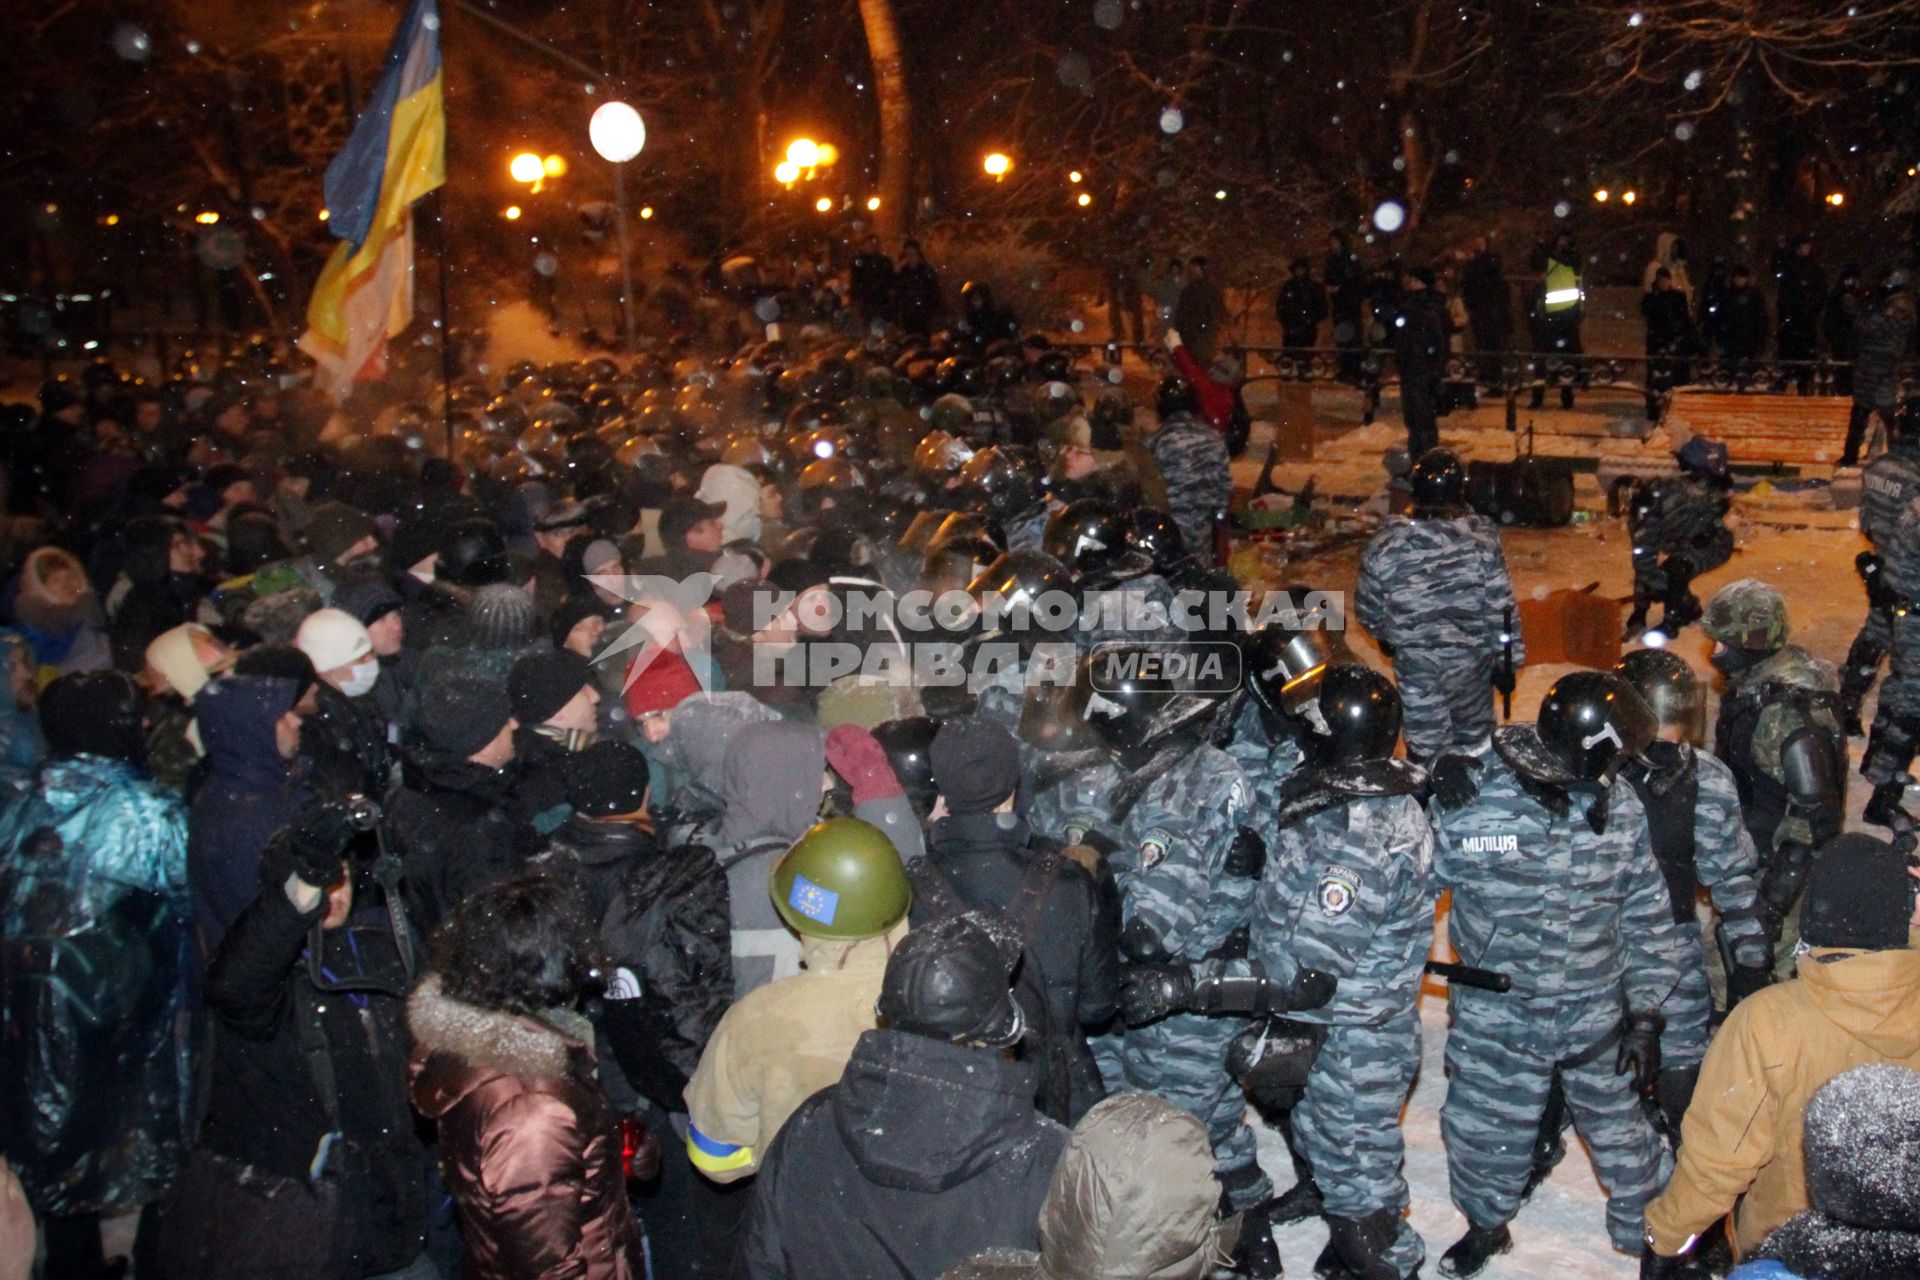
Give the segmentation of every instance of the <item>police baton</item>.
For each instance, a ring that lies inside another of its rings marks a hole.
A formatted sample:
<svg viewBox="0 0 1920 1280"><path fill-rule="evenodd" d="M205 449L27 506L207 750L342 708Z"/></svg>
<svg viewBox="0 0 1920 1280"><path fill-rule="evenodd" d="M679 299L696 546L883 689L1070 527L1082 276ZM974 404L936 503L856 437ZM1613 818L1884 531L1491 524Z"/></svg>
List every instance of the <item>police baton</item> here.
<svg viewBox="0 0 1920 1280"><path fill-rule="evenodd" d="M1501 691L1503 721L1511 721L1512 690L1516 676L1513 647L1513 610L1511 605L1504 610L1501 638L1503 649L1503 663L1506 682Z"/></svg>
<svg viewBox="0 0 1920 1280"><path fill-rule="evenodd" d="M1511 991L1511 976L1486 969L1457 963L1428 960L1425 965L1425 973L1446 979L1450 985L1466 986L1499 993Z"/></svg>

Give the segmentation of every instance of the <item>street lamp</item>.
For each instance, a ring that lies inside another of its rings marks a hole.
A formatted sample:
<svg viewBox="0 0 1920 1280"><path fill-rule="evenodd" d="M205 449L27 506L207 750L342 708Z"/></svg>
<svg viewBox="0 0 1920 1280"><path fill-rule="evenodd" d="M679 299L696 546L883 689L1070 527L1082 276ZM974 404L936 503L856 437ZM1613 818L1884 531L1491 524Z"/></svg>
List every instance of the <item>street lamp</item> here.
<svg viewBox="0 0 1920 1280"><path fill-rule="evenodd" d="M1830 194L1826 198L1826 203L1835 208L1843 207L1846 198L1844 194L1840 192L1835 192Z"/></svg>
<svg viewBox="0 0 1920 1280"><path fill-rule="evenodd" d="M1594 200L1599 203L1606 203L1610 198L1610 193L1608 189L1602 188L1594 191L1593 196Z"/></svg>
<svg viewBox="0 0 1920 1280"><path fill-rule="evenodd" d="M881 206L881 197L876 195L868 198L866 202L866 208L870 211L878 211Z"/></svg>
<svg viewBox="0 0 1920 1280"><path fill-rule="evenodd" d="M800 174L799 167L791 161L782 161L775 166L774 173L776 180L786 187L791 187L799 178Z"/></svg>
<svg viewBox="0 0 1920 1280"><path fill-rule="evenodd" d="M636 338L632 299L632 264L626 214L624 165L642 152L646 138L645 124L637 110L627 103L615 100L604 103L595 110L589 121L589 140L595 151L613 166L617 240L622 276L621 307L626 350L631 354L635 348Z"/></svg>
<svg viewBox="0 0 1920 1280"><path fill-rule="evenodd" d="M513 156L509 164L509 173L514 181L524 184L537 184L545 174L545 164L540 156L531 152L522 152Z"/></svg>
<svg viewBox="0 0 1920 1280"><path fill-rule="evenodd" d="M821 147L811 140L803 137L791 142L785 153L786 161L800 170L815 169L821 162Z"/></svg>
<svg viewBox="0 0 1920 1280"><path fill-rule="evenodd" d="M815 206L817 211L824 214L830 212L834 207L834 202L830 197L822 196L816 201Z"/></svg>
<svg viewBox="0 0 1920 1280"><path fill-rule="evenodd" d="M1008 156L999 152L993 152L985 156L983 160L983 168L986 174L994 178L998 183L1012 169L1012 161Z"/></svg>

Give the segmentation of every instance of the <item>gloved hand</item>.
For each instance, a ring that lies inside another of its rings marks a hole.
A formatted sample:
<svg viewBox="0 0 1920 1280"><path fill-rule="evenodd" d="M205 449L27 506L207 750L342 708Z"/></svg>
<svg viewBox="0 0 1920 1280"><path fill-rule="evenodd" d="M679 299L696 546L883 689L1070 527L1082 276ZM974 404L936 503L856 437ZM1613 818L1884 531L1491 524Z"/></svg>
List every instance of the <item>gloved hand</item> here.
<svg viewBox="0 0 1920 1280"><path fill-rule="evenodd" d="M1434 759L1428 770L1431 792L1442 808L1449 811L1458 810L1474 800L1478 793L1478 764L1470 757L1458 754L1444 754Z"/></svg>
<svg viewBox="0 0 1920 1280"><path fill-rule="evenodd" d="M881 745L867 729L853 724L841 724L829 732L824 743L827 763L850 785L852 802L859 805L904 794Z"/></svg>
<svg viewBox="0 0 1920 1280"><path fill-rule="evenodd" d="M1391 660L1397 656L1396 646L1385 640L1376 637L1375 644L1381 654Z"/></svg>
<svg viewBox="0 0 1920 1280"><path fill-rule="evenodd" d="M1728 1006L1729 1010L1749 996L1773 984L1773 974L1770 966L1735 965L1727 973Z"/></svg>
<svg viewBox="0 0 1920 1280"><path fill-rule="evenodd" d="M1623 1019L1621 1037L1616 1060L1616 1074L1631 1074L1634 1088L1642 1094L1650 1092L1656 1084L1661 1064L1660 1037L1666 1020L1658 1013L1629 1011Z"/></svg>
<svg viewBox="0 0 1920 1280"><path fill-rule="evenodd" d="M1193 993L1192 972L1184 966L1166 965L1136 965L1123 970L1120 1002L1122 1018L1129 1027L1136 1027L1153 1022L1190 1007Z"/></svg>
<svg viewBox="0 0 1920 1280"><path fill-rule="evenodd" d="M1259 879L1263 873L1267 858L1267 850L1263 838L1251 827L1241 826L1236 832L1223 867L1225 874L1236 879Z"/></svg>
<svg viewBox="0 0 1920 1280"><path fill-rule="evenodd" d="M344 808L332 801L309 805L298 814L286 833L285 870L307 885L324 889L340 879L343 855L354 834L354 829Z"/></svg>

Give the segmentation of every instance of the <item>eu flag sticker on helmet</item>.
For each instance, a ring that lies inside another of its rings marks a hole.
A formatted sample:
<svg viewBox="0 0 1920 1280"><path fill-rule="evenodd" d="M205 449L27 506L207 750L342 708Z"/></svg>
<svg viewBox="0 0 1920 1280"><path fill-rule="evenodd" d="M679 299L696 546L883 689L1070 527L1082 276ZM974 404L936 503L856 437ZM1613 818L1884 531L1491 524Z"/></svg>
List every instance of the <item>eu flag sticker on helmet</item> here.
<svg viewBox="0 0 1920 1280"><path fill-rule="evenodd" d="M837 912L840 895L812 882L803 876L796 875L789 896L789 906L800 915L823 925L832 926Z"/></svg>

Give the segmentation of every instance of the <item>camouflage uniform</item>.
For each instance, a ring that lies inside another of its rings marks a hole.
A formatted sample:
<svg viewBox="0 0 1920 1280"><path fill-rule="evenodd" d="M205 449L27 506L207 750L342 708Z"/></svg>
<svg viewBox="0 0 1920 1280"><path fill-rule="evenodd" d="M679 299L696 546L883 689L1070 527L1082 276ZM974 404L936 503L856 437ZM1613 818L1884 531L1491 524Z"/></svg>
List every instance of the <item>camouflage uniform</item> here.
<svg viewBox="0 0 1920 1280"><path fill-rule="evenodd" d="M1123 927L1144 921L1171 963L1196 965L1244 950L1245 930L1258 881L1226 874L1225 862L1237 830L1249 820L1253 788L1240 768L1221 750L1202 744L1148 785L1123 818L1112 864L1122 898ZM1245 1210L1271 1197L1274 1188L1257 1163L1253 1131L1244 1125L1245 1095L1225 1069L1228 1044L1247 1024L1243 1018L1179 1014L1125 1031L1116 1051L1101 1062L1109 1090L1135 1089L1154 1093L1188 1110L1206 1124L1229 1202L1235 1210Z"/></svg>
<svg viewBox="0 0 1920 1280"><path fill-rule="evenodd" d="M1207 563L1213 562L1213 525L1216 516L1227 509L1232 487L1228 450L1221 434L1189 413L1174 413L1147 441L1147 447L1158 469L1166 490L1166 509L1180 529L1187 553Z"/></svg>
<svg viewBox="0 0 1920 1280"><path fill-rule="evenodd" d="M1832 665L1789 643L1730 682L1721 698L1714 753L1729 766L1735 781L1742 814L1763 870L1786 844L1817 847L1838 830L1816 832L1809 816L1790 806L1781 764L1781 750L1787 739L1805 726L1826 731L1836 743L1845 742L1838 708L1837 678ZM1798 919L1789 916L1775 947L1775 973L1783 979L1792 976ZM1890 676L1880 702L1884 714L1896 681ZM1866 766L1872 778L1876 759L1870 751Z"/></svg>
<svg viewBox="0 0 1920 1280"><path fill-rule="evenodd" d="M1661 1039L1663 1069L1697 1067L1703 1060L1711 1032L1713 1003L1696 915L1697 887L1708 888L1725 945L1739 964L1758 968L1769 964L1770 947L1758 897L1756 853L1742 818L1734 776L1721 760L1682 744L1675 749L1676 764L1656 770L1632 764L1623 772L1647 812L1654 851L1665 876L1676 929L1675 958L1681 982L1660 1010L1667 1021Z"/></svg>
<svg viewBox="0 0 1920 1280"><path fill-rule="evenodd" d="M1570 1111L1609 1195L1606 1225L1615 1247L1637 1254L1641 1247L1645 1205L1662 1188L1671 1162L1628 1077L1616 1073L1615 1053L1624 1008L1650 1012L1663 1007L1679 983L1676 934L1669 897L1653 857L1644 810L1625 782L1612 785L1604 834L1589 828L1586 795L1576 792L1559 815L1487 743L1470 754L1478 766L1478 796L1452 813L1434 804L1435 869L1439 885L1451 889L1450 939L1464 963L1508 974L1513 986L1507 994L1456 985L1450 992L1452 1023L1446 1054L1450 1088L1441 1115L1453 1201L1475 1226L1492 1229L1513 1219L1528 1179L1536 1136L1557 1066Z"/></svg>
<svg viewBox="0 0 1920 1280"><path fill-rule="evenodd" d="M1267 874L1256 895L1250 939L1252 956L1267 976L1287 986L1301 968L1317 969L1339 980L1333 1000L1326 1007L1294 1013L1289 1017L1330 1027L1292 1116L1292 1133L1319 1186L1327 1215L1357 1220L1382 1210L1398 1217L1409 1205L1400 1114L1420 1059L1420 1029L1416 1006L1423 965L1432 943L1433 895L1430 885L1433 838L1419 803L1410 795L1350 797L1280 828L1270 849ZM1419 1234L1402 1218L1396 1240L1382 1254L1403 1277L1415 1273L1426 1254Z"/></svg>
<svg viewBox="0 0 1920 1280"><path fill-rule="evenodd" d="M1512 584L1495 526L1476 514L1449 518L1392 518L1371 540L1363 557L1355 590L1355 616L1377 640L1394 649L1395 676L1404 706L1404 732L1409 757L1426 761L1450 749L1467 749L1488 738L1494 723L1491 681L1503 653L1499 638L1514 601ZM1512 617L1515 666L1525 661L1517 614Z"/></svg>
<svg viewBox="0 0 1920 1280"><path fill-rule="evenodd" d="M1030 510L1007 522L1005 527L1006 547L1007 551L1040 551L1042 547L1046 526L1053 512L1051 505L1043 500Z"/></svg>
<svg viewBox="0 0 1920 1280"><path fill-rule="evenodd" d="M1636 618L1647 602L1663 600L1673 612L1675 598L1695 578L1729 561L1734 548L1733 535L1724 522L1729 503L1724 493L1703 479L1685 474L1654 481L1654 491L1638 504L1630 528L1633 562Z"/></svg>
<svg viewBox="0 0 1920 1280"><path fill-rule="evenodd" d="M1877 572L1868 582L1868 613L1850 649L1840 674L1843 699L1855 717L1892 643L1893 613L1884 591L1885 570L1883 549L1892 541L1905 508L1920 494L1920 456L1903 441L1869 463L1862 476L1859 528L1881 558Z"/></svg>
<svg viewBox="0 0 1920 1280"><path fill-rule="evenodd" d="M1904 776L1920 742L1920 615L1909 612L1891 619L1888 675L1881 687L1871 737L1861 772L1878 786ZM1902 510L1888 537L1877 545L1883 559L1883 572L1887 587L1896 597L1920 601L1920 503L1911 503Z"/></svg>
<svg viewBox="0 0 1920 1280"><path fill-rule="evenodd" d="M1224 750L1242 769L1253 786L1253 809L1249 824L1254 830L1263 834L1272 831L1277 820L1281 786L1303 764L1303 755L1298 744L1289 738L1276 739L1269 731L1257 705L1247 696L1234 722L1231 740Z"/></svg>
<svg viewBox="0 0 1920 1280"><path fill-rule="evenodd" d="M1099 763L1078 770L1035 793L1025 813L1033 834L1068 845L1083 844L1091 834L1108 842L1118 840L1118 826L1112 819L1110 805L1114 792L1124 777L1119 765L1110 758L1102 758Z"/></svg>
<svg viewBox="0 0 1920 1280"><path fill-rule="evenodd" d="M1176 642L1197 638L1179 626L1174 589L1161 574L1149 572L1130 578L1093 585L1081 594L1081 626L1075 636L1082 653L1091 651L1096 645L1111 641L1167 640Z"/></svg>

